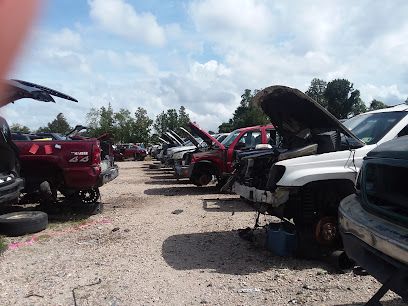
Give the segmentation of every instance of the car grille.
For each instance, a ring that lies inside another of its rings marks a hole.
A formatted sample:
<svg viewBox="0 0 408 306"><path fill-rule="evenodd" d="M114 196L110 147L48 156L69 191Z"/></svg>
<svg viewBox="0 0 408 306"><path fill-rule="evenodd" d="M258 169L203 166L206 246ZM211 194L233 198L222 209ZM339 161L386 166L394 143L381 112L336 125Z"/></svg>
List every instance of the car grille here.
<svg viewBox="0 0 408 306"><path fill-rule="evenodd" d="M406 161L400 161L393 159L388 164L386 160L376 161L367 161L364 166L362 184L362 193L364 206L374 214L406 227L408 227L408 189L406 183L408 176L408 165Z"/></svg>

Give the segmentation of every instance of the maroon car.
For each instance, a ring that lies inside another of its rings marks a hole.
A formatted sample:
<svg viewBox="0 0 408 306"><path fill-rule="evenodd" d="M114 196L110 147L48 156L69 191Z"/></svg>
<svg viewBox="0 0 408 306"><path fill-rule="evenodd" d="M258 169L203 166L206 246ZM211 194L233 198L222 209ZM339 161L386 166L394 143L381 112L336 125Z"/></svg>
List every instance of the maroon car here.
<svg viewBox="0 0 408 306"><path fill-rule="evenodd" d="M140 146L132 144L118 144L120 145L116 145L116 147L114 151L114 156L115 160L120 161L122 161L126 159L140 160L144 160L147 155L147 153L146 149L145 149Z"/></svg>

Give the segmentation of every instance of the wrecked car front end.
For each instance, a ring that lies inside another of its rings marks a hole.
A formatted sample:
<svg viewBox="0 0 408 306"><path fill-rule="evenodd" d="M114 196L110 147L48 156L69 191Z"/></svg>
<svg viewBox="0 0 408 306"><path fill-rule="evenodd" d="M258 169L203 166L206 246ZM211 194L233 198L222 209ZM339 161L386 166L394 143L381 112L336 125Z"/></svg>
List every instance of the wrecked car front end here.
<svg viewBox="0 0 408 306"><path fill-rule="evenodd" d="M258 150L248 153L238 154L235 167L234 178L229 182L233 192L254 203L258 213L268 214L293 221L299 231L309 234L324 244L339 243L339 235L330 231L336 227L337 205L341 199L354 191L354 180L357 169L353 154L350 149L362 148L364 144L326 110L301 92L292 88L281 86L272 86L261 91L255 96L254 101L270 118L278 133L277 142L271 149ZM345 147L341 138L346 136L349 141ZM328 194L324 196L319 195L320 190L324 190ZM331 166L336 171L327 171ZM338 190L331 191L338 184Z"/></svg>
<svg viewBox="0 0 408 306"><path fill-rule="evenodd" d="M358 178L356 194L350 195L341 202L339 208L339 217L340 229L346 253L361 266L384 285L370 301L374 306L388 290L392 290L408 301L408 194L405 182L408 172L408 136L385 143L369 153L365 159Z"/></svg>

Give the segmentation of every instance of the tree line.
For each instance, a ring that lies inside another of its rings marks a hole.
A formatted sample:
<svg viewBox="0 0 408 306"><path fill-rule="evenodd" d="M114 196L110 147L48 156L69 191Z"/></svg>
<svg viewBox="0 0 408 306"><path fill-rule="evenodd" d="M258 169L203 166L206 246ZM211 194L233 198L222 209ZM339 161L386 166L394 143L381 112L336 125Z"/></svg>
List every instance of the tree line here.
<svg viewBox="0 0 408 306"><path fill-rule="evenodd" d="M142 107L138 107L133 115L128 109L122 108L115 112L110 103L106 106L98 108L91 108L86 117L86 125L87 129L85 136L96 137L106 133L111 135L115 142L120 143L142 143L146 144L156 142L158 137L163 133L171 129L180 133L180 127L188 128L188 124L190 120L189 116L184 106L181 106L178 111L175 109L169 109L160 113L154 120L149 117L146 110ZM27 126L16 123L10 126L13 133L22 133L26 134L33 133L50 132L59 133L65 135L73 129L65 117L63 113L59 113L54 120L36 130L32 130Z"/></svg>
<svg viewBox="0 0 408 306"><path fill-rule="evenodd" d="M346 79L335 79L329 82L314 77L309 87L305 93L339 119L345 119L368 111L380 109L388 107L384 102L375 99L371 101L368 107L360 97L360 90L354 89L354 85ZM227 121L222 123L219 127L219 132L230 132L233 130L247 126L262 125L269 123L269 120L259 107L252 103L252 98L260 91L256 89L254 90L246 89L242 95L240 104L234 112L232 118ZM404 102L408 104L408 99Z"/></svg>
<svg viewBox="0 0 408 306"><path fill-rule="evenodd" d="M189 116L184 106L177 109L167 109L156 116L154 120L148 116L147 111L139 106L133 115L128 109L122 108L115 112L110 104L97 108L93 108L86 114L86 124L88 128L88 135L94 137L107 133L111 134L116 142L125 143L154 143L161 134L169 130L173 130L182 134L180 127L188 128ZM374 98L367 107L360 97L360 91L354 88L353 84L346 79L335 79L329 82L314 77L305 93L339 119L345 119L367 111L388 107L385 103ZM241 127L269 124L269 119L260 108L253 104L252 99L260 90L245 89L239 105L235 110L231 118L219 126L219 132L230 132ZM53 132L67 134L72 128L61 112L56 118L34 132ZM28 133L32 132L28 127L20 124L13 124L10 129L14 132ZM404 103L408 103L408 98Z"/></svg>

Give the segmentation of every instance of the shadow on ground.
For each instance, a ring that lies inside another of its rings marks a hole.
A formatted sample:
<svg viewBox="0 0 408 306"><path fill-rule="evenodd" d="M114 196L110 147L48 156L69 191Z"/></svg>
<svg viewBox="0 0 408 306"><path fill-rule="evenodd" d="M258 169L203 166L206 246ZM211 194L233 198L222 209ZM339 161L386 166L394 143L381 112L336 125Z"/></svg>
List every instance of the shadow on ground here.
<svg viewBox="0 0 408 306"><path fill-rule="evenodd" d="M327 269L322 262L308 261L291 258L276 257L262 247L244 240L240 238L237 231L225 231L223 232L214 232L198 233L174 235L166 239L162 246L162 255L165 261L173 268L179 270L212 269L217 273L239 275L244 275L268 270L272 268L279 269L287 268L297 270L310 268L318 266Z"/></svg>
<svg viewBox="0 0 408 306"><path fill-rule="evenodd" d="M197 195L208 194L213 194L218 192L217 188L214 186L199 187L195 186L185 186L181 187L169 187L155 188L145 189L144 194L149 195L153 195L174 196Z"/></svg>
<svg viewBox="0 0 408 306"><path fill-rule="evenodd" d="M222 199L216 198L218 199L203 199L203 208L205 211L212 212L229 212L233 213L238 212L248 212L255 211L255 209L247 203L243 201L242 201L238 198L226 198Z"/></svg>
<svg viewBox="0 0 408 306"><path fill-rule="evenodd" d="M160 175L151 176L150 178L154 180L171 180L175 181L177 178L172 174L167 174L163 175L163 173L160 173Z"/></svg>
<svg viewBox="0 0 408 306"><path fill-rule="evenodd" d="M146 181L145 184L150 185L186 185L190 184L190 183L188 179L186 180L160 180Z"/></svg>
<svg viewBox="0 0 408 306"><path fill-rule="evenodd" d="M381 305L384 306L407 306L408 304L408 303L403 303L405 302L401 299L403 298L393 298L395 299L385 301L381 301ZM360 306L365 304L359 303L349 303L347 304L337 304L334 306Z"/></svg>

